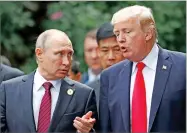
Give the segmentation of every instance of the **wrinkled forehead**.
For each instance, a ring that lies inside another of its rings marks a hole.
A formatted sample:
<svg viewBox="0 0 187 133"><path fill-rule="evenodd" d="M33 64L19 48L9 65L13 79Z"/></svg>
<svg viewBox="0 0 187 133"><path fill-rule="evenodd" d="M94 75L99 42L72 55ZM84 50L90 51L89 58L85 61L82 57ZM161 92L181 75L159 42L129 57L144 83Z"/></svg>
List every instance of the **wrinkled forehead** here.
<svg viewBox="0 0 187 133"><path fill-rule="evenodd" d="M74 51L73 48L70 46L61 46L57 48L54 48L54 52L65 52L70 53L70 51L73 55Z"/></svg>
<svg viewBox="0 0 187 133"><path fill-rule="evenodd" d="M49 45L60 46L68 47L72 47L72 44L70 40L67 36L63 35L53 35L49 37L48 41Z"/></svg>

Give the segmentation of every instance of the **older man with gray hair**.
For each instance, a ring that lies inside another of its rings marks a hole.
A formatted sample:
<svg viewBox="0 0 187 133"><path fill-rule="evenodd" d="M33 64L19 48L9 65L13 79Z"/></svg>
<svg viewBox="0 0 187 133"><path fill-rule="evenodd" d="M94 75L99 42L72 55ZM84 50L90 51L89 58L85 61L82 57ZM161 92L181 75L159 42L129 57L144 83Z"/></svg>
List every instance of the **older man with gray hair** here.
<svg viewBox="0 0 187 133"><path fill-rule="evenodd" d="M69 71L71 63L71 59L73 54L73 49L72 44L70 40L67 35L63 32L55 29L51 29L46 31L39 35L36 44L35 53L37 61L38 67L35 71L27 75L23 76L7 81L3 82L0 87L0 111L1 109L0 118L1 123L0 128L1 132L36 132L40 133L49 132L88 132L92 129L95 122L97 118L97 111L94 90L87 86L72 80L66 77Z"/></svg>
<svg viewBox="0 0 187 133"><path fill-rule="evenodd" d="M111 22L114 27L114 34L115 34L119 45L125 59L127 59L103 71L101 75L101 85L99 113L101 132L175 132L185 132L186 126L186 94L186 57L184 53L166 50L160 47L157 43L157 34L155 21L151 12L151 9L144 6L134 5L121 9L114 14Z"/></svg>

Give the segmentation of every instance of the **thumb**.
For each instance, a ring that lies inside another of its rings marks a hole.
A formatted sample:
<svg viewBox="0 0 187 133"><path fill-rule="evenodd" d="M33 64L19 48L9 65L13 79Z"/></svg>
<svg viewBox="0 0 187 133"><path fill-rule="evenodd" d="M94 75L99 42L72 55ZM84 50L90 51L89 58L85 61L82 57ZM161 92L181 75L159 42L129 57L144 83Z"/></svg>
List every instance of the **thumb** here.
<svg viewBox="0 0 187 133"><path fill-rule="evenodd" d="M90 111L86 113L82 118L87 119L91 118L92 114L92 111Z"/></svg>
<svg viewBox="0 0 187 133"><path fill-rule="evenodd" d="M96 119L94 118L92 118L88 120L89 123L94 124L96 121Z"/></svg>

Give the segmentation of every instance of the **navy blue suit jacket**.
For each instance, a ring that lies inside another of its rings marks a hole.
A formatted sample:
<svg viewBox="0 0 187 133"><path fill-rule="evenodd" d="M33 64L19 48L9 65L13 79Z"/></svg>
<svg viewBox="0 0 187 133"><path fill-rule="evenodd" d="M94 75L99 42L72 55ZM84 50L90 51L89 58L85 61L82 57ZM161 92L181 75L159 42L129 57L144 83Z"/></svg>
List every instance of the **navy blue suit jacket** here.
<svg viewBox="0 0 187 133"><path fill-rule="evenodd" d="M186 126L186 55L182 53L178 52L174 52L166 50L159 48L159 52L155 78L153 91L152 98L150 115L148 132L185 132ZM128 60L121 61L123 62L118 63L103 71L101 75L100 103L99 112L100 124L101 132L131 132L130 121L130 83L132 67L132 62ZM168 69L162 69L164 64Z"/></svg>
<svg viewBox="0 0 187 133"><path fill-rule="evenodd" d="M32 97L33 88L34 72L31 74L19 77L6 81L2 82L0 89L0 119L1 121L0 126L0 130L3 132L7 131L10 132L31 133L36 132L33 111L33 95ZM82 116L89 111L93 111L93 117L97 118L97 112L95 96L94 90L89 87L78 82L72 80L68 78L62 79L62 81L58 99L48 132L74 132L77 130L73 126L73 121L76 116ZM73 89L74 91L73 95L68 95L67 92L68 89Z"/></svg>

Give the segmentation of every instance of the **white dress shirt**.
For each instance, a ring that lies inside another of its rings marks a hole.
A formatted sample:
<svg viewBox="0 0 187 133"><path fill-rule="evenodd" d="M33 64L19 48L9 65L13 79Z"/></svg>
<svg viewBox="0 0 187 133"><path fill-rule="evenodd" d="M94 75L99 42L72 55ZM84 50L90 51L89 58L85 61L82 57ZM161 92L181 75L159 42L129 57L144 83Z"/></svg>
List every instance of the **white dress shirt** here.
<svg viewBox="0 0 187 133"><path fill-rule="evenodd" d="M89 83L96 80L99 80L100 76L100 74L96 75L94 74L90 68L88 70L88 78L89 76L88 83Z"/></svg>
<svg viewBox="0 0 187 133"><path fill-rule="evenodd" d="M45 89L42 85L44 84L42 83L48 82L52 83L51 94L52 101L51 108L51 118L52 120L53 113L55 109L56 105L60 90L61 83L61 79L57 80L48 81L42 77L38 70L39 69L37 69L34 76L33 93L33 107L34 117L36 129L37 129L38 124L38 120L40 107L41 102L43 97L45 93Z"/></svg>
<svg viewBox="0 0 187 133"><path fill-rule="evenodd" d="M151 106L152 94L154 85L156 70L157 62L158 58L158 54L159 50L157 44L154 44L154 45L151 51L141 62L143 62L146 66L144 68L142 72L143 72L144 79L146 90L146 95L147 111L147 130L148 128L149 122L149 118ZM137 68L136 66L138 62L133 62L132 72L131 77L130 96L130 113L132 109L132 98L134 86L137 70Z"/></svg>

